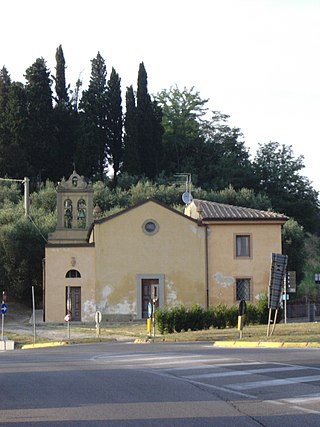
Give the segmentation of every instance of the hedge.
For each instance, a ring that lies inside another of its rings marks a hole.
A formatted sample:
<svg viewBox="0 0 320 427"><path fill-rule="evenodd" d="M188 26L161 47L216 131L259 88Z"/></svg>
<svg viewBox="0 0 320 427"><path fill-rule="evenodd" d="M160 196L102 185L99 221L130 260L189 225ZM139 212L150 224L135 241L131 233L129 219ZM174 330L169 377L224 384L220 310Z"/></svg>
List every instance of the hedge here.
<svg viewBox="0 0 320 427"><path fill-rule="evenodd" d="M219 305L215 307L211 307L205 309L199 305L195 305L188 309L182 305L171 308L166 307L165 309L157 308L155 314L155 318L158 330L161 334L185 331L193 331L214 328L233 328L237 326L238 322L238 306L227 307L226 305ZM245 316L245 324L266 324L268 320L268 308L266 298L262 298L256 306L251 303L247 304L247 308Z"/></svg>

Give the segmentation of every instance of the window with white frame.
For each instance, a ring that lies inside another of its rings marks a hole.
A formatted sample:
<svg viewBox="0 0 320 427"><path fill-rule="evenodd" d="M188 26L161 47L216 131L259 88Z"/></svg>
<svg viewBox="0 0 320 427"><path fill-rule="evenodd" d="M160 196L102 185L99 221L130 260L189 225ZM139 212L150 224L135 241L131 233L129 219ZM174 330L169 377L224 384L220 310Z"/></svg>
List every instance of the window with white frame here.
<svg viewBox="0 0 320 427"><path fill-rule="evenodd" d="M236 235L235 247L235 251L236 257L242 257L247 258L251 257L251 236L249 235Z"/></svg>

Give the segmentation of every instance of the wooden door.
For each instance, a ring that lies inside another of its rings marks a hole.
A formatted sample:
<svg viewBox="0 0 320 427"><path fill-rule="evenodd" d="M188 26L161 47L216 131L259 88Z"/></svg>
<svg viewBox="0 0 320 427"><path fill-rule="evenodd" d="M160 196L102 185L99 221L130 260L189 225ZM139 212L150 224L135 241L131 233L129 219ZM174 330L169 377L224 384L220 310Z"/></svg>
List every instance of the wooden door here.
<svg viewBox="0 0 320 427"><path fill-rule="evenodd" d="M155 292L158 299L157 299L155 307L157 308L159 305L158 291L159 279L155 278L151 279L142 279L141 283L142 287L142 318L147 318L148 316L148 303L153 301L152 300L153 294Z"/></svg>
<svg viewBox="0 0 320 427"><path fill-rule="evenodd" d="M81 287L75 287L71 286L66 288L66 301L67 313L69 309L71 313L71 320L74 321L81 321ZM69 289L70 294L68 297L68 290ZM69 300L68 302L68 298L69 296Z"/></svg>

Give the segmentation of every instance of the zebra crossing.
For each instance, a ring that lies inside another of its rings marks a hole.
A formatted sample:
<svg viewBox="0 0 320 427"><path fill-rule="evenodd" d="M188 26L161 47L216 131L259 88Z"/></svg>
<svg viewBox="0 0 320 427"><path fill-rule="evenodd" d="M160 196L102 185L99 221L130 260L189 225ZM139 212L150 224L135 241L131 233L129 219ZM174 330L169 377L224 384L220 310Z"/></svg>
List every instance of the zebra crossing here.
<svg viewBox="0 0 320 427"><path fill-rule="evenodd" d="M180 381L184 381L204 388L235 397L278 402L301 408L305 407L316 408L314 412L320 414L320 389L320 367L314 366L307 366L273 362L255 361L245 361L235 358L223 358L209 354L180 354L176 352L169 353L135 353L104 355L98 355L92 359L95 363L104 364L116 364L128 369L133 368L138 369L146 373L174 378Z"/></svg>

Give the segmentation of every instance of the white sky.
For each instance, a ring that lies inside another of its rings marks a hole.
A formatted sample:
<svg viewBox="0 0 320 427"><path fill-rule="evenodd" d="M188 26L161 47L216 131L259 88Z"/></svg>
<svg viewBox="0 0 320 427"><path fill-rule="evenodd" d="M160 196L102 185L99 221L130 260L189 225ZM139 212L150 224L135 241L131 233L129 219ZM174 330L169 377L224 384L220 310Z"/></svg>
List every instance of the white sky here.
<svg viewBox="0 0 320 427"><path fill-rule="evenodd" d="M208 108L230 115L229 123L240 128L244 134L246 145L254 156L259 143L274 141L293 146L295 157L303 154L305 167L302 173L312 181L315 189L320 191L319 151L320 93L320 0L100 0L55 0L47 3L42 0L10 0L1 3L0 50L0 67L6 66L13 80L24 81L25 70L39 57L45 58L49 69L54 73L56 49L61 43L67 66L66 77L72 88L80 75L86 88L90 77L91 61L99 50L105 61L110 75L112 65L120 75L123 89L132 84L136 88L139 63L144 62L148 75L149 92L153 94L177 84L180 89L195 87L203 99L209 98Z"/></svg>

